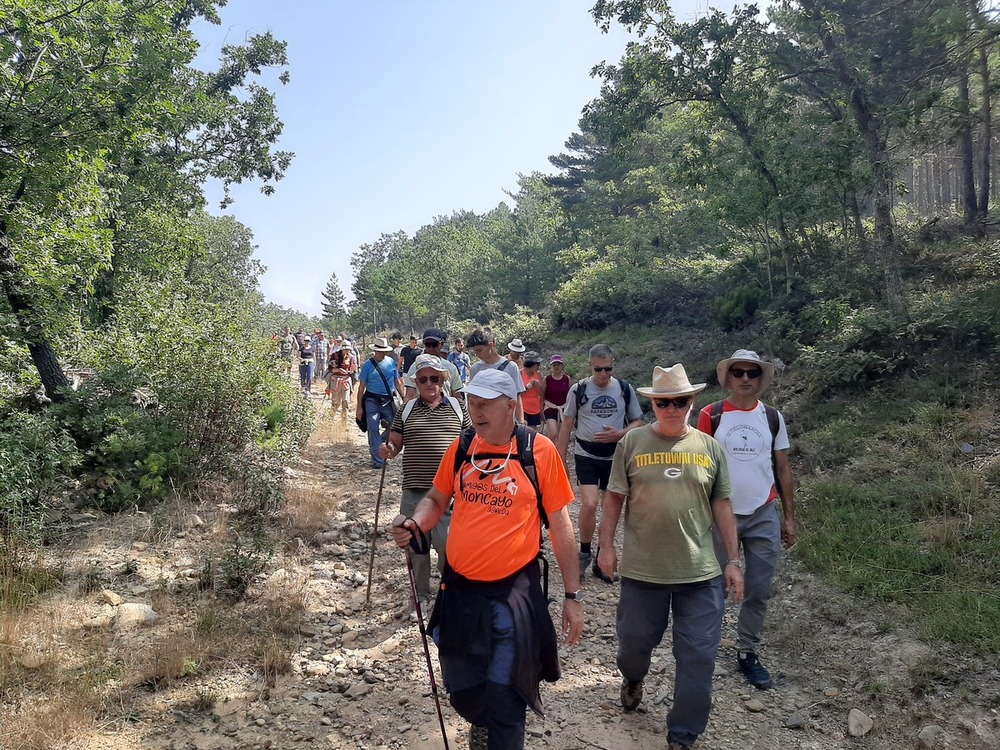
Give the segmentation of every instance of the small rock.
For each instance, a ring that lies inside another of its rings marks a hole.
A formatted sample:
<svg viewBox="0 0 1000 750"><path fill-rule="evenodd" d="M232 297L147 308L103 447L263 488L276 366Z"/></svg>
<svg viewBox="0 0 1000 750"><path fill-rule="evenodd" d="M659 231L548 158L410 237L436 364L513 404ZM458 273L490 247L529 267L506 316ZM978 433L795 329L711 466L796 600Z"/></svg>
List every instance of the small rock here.
<svg viewBox="0 0 1000 750"><path fill-rule="evenodd" d="M752 713L757 713L761 712L765 710L765 705L759 700L755 699L751 699L743 704L746 710Z"/></svg>
<svg viewBox="0 0 1000 750"><path fill-rule="evenodd" d="M823 691L825 697L834 697L840 694L840 690L837 688L828 688Z"/></svg>
<svg viewBox="0 0 1000 750"><path fill-rule="evenodd" d="M944 730L939 725L927 725L919 732L917 740L917 747L923 750L936 750L936 748L944 747L943 740L943 736Z"/></svg>
<svg viewBox="0 0 1000 750"><path fill-rule="evenodd" d="M353 683L345 692L345 695L350 698L358 698L364 696L372 689L371 685L364 682Z"/></svg>
<svg viewBox="0 0 1000 750"><path fill-rule="evenodd" d="M192 514L189 518L189 526L193 528L200 528L204 527L205 523L203 519L197 514Z"/></svg>
<svg viewBox="0 0 1000 750"><path fill-rule="evenodd" d="M850 711L848 717L848 734L853 737L863 737L873 728L874 724L873 720L867 715L858 709L855 708Z"/></svg>
<svg viewBox="0 0 1000 750"><path fill-rule="evenodd" d="M785 724L786 728L793 729L802 729L806 727L807 723L807 718L799 714L793 714L786 720Z"/></svg>
<svg viewBox="0 0 1000 750"><path fill-rule="evenodd" d="M44 657L38 653L31 653L21 656L18 660L22 667L29 670L34 670L40 668L44 663Z"/></svg>
<svg viewBox="0 0 1000 750"><path fill-rule="evenodd" d="M154 623L159 619L159 615L149 605L141 603L124 603L118 607L117 616L117 623L120 628L132 628L150 625Z"/></svg>
<svg viewBox="0 0 1000 750"><path fill-rule="evenodd" d="M99 595L99 599L113 606L119 606L125 601L119 594L107 589L103 589Z"/></svg>

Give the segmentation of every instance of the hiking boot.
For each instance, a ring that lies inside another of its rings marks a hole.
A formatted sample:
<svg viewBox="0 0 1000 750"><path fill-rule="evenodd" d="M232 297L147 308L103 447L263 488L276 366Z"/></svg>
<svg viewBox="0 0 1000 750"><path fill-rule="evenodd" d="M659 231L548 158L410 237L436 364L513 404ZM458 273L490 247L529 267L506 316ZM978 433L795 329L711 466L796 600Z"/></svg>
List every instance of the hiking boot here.
<svg viewBox="0 0 1000 750"><path fill-rule="evenodd" d="M738 653L738 665L740 670L746 677L748 682L756 688L760 690L764 690L769 689L772 685L772 681L770 673L760 662L754 652L748 652L742 651Z"/></svg>
<svg viewBox="0 0 1000 750"><path fill-rule="evenodd" d="M580 584L584 583L585 579L585 575L587 568L590 564L592 559L591 553L587 552L579 552L579 566Z"/></svg>
<svg viewBox="0 0 1000 750"><path fill-rule="evenodd" d="M593 575L603 581L609 583L614 583L614 579L603 572L599 566L596 554L593 561L592 571Z"/></svg>
<svg viewBox="0 0 1000 750"><path fill-rule="evenodd" d="M470 725L469 740L468 745L470 750L487 750L488 744L488 728L474 725Z"/></svg>
<svg viewBox="0 0 1000 750"><path fill-rule="evenodd" d="M631 681L623 679L620 693L621 705L626 712L632 712L637 709L641 701L643 694L643 681Z"/></svg>

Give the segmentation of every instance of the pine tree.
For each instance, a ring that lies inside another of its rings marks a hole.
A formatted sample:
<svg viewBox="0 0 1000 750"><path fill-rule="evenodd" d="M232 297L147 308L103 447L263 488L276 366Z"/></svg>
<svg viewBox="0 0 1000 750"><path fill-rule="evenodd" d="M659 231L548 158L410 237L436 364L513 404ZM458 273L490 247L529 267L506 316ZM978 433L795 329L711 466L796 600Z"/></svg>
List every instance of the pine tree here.
<svg viewBox="0 0 1000 750"><path fill-rule="evenodd" d="M345 295L339 285L336 273L333 273L330 278L322 295L324 302L322 306L323 310L323 322L325 327L333 333L342 326L345 316Z"/></svg>

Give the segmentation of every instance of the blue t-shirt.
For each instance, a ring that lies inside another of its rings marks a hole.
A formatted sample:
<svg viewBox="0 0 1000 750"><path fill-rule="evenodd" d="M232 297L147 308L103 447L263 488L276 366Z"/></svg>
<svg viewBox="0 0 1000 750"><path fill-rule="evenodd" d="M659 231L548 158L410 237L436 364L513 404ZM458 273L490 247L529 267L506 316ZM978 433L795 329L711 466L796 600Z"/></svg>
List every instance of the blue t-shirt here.
<svg viewBox="0 0 1000 750"><path fill-rule="evenodd" d="M396 364L391 357L386 355L378 365L390 389L388 393L381 377L376 369L375 363L372 358L366 360L360 371L360 378L366 387L366 392L386 396L390 396L395 383L399 376Z"/></svg>

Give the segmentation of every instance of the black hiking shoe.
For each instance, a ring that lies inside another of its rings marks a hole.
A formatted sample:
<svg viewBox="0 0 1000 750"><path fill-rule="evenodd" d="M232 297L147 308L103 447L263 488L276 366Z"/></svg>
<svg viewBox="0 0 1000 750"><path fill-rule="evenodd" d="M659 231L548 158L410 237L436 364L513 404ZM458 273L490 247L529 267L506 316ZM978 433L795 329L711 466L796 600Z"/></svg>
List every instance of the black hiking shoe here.
<svg viewBox="0 0 1000 750"><path fill-rule="evenodd" d="M746 652L742 651L738 653L738 665L741 672L746 676L747 680L751 685L760 690L768 690L772 685L772 681L770 673L760 662L754 652Z"/></svg>
<svg viewBox="0 0 1000 750"><path fill-rule="evenodd" d="M590 552L579 552L579 567L580 583L583 584L585 580L585 576L586 570L591 561L592 557Z"/></svg>
<svg viewBox="0 0 1000 750"><path fill-rule="evenodd" d="M487 750L488 744L488 728L474 725L470 725L469 740L468 744L469 750Z"/></svg>
<svg viewBox="0 0 1000 750"><path fill-rule="evenodd" d="M621 704L625 712L632 712L637 709L641 701L643 694L643 681L630 681L623 678L620 694Z"/></svg>
<svg viewBox="0 0 1000 750"><path fill-rule="evenodd" d="M594 576L607 583L614 583L614 579L611 577L605 574L599 566L596 555L595 555L592 568L592 572Z"/></svg>

